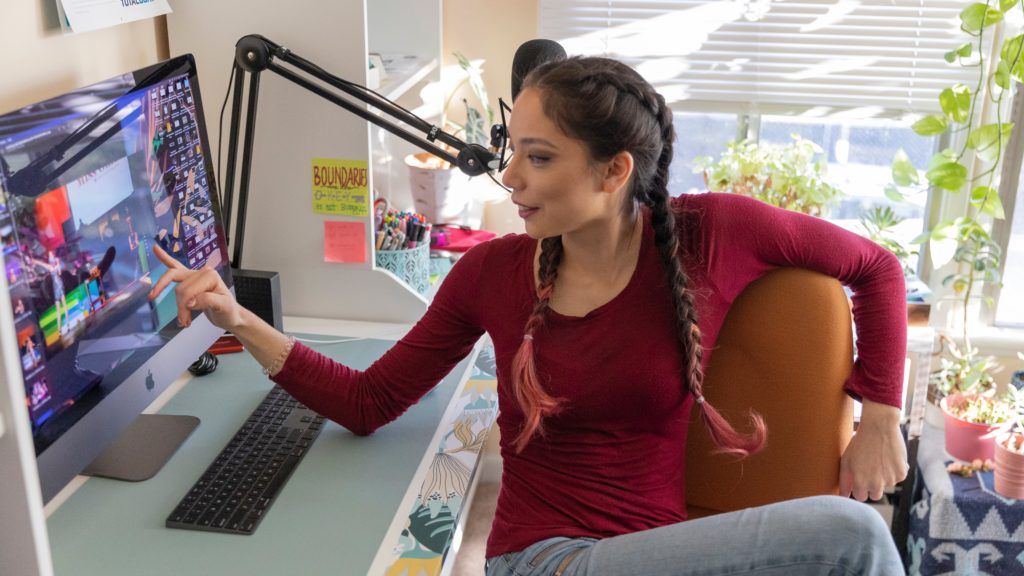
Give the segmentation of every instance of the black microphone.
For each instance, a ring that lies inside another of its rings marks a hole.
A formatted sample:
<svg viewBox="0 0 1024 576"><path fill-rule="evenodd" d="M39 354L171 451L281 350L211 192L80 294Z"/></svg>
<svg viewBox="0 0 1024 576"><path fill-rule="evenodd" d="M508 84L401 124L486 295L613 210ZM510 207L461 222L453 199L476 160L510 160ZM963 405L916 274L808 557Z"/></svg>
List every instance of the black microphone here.
<svg viewBox="0 0 1024 576"><path fill-rule="evenodd" d="M547 62L563 60L567 58L567 54L564 48L557 42L545 39L533 39L522 44L516 51L513 59L511 81L511 91L513 103L521 90L523 81L532 70Z"/></svg>

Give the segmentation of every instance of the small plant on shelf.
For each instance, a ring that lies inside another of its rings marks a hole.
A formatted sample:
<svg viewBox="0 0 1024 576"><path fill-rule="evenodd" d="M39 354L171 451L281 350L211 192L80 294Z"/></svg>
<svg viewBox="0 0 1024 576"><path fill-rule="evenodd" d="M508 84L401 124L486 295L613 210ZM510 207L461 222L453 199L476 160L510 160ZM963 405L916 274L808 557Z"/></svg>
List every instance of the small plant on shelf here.
<svg viewBox="0 0 1024 576"><path fill-rule="evenodd" d="M836 203L843 196L843 192L825 181L827 162L821 157L823 150L816 143L793 134L793 142L783 145L766 144L748 141L730 143L717 161L707 156L696 158L694 172L703 172L706 187L713 192L727 192L745 195L779 207L816 216L825 216L830 206Z"/></svg>
<svg viewBox="0 0 1024 576"><path fill-rule="evenodd" d="M1005 424L1011 417L1011 406L1005 399L994 397L990 395L974 394L976 395L949 396L949 398L957 398L946 405L950 413L964 422L987 425L998 425Z"/></svg>
<svg viewBox="0 0 1024 576"><path fill-rule="evenodd" d="M930 375L929 386L937 393L939 398L955 393L966 394L981 394L993 390L995 386L994 374L999 372L1000 367L993 357L989 356L983 357L979 356L976 349L964 352L948 335L940 334L940 341L946 354L940 357L940 367Z"/></svg>
<svg viewBox="0 0 1024 576"><path fill-rule="evenodd" d="M465 77L454 87L446 99L442 111L442 128L446 130L450 127L454 129L453 134L457 136L462 135L464 141L484 145L489 142L489 128L494 122L494 112L488 98L482 75L482 69L474 64L460 52L454 52L460 68L465 73ZM448 111L460 90L466 85L470 87L480 107L471 104L467 98L460 98L465 109L466 117L464 123L460 124L451 120Z"/></svg>
<svg viewBox="0 0 1024 576"><path fill-rule="evenodd" d="M1017 388L1011 385L1007 394L1005 401L1008 407L1008 418L1003 428L1003 432L996 440L995 458L996 470L994 481L994 488L1000 494L1007 497L1017 499L1024 499L1024 388ZM1018 353L1018 357L1024 360L1024 354Z"/></svg>

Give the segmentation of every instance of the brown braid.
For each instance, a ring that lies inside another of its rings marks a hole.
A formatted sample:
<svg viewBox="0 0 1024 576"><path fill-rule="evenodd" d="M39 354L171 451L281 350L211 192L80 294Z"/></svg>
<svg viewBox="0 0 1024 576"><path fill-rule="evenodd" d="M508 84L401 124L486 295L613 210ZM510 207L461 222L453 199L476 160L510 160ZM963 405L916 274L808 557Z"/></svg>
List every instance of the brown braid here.
<svg viewBox="0 0 1024 576"><path fill-rule="evenodd" d="M515 440L516 451L521 452L535 434L544 435L543 418L559 412L561 399L553 397L544 390L537 373L534 349L534 338L543 326L545 317L554 288L563 251L561 236L544 239L541 243L541 252L539 260L539 280L538 299L526 325L524 338L513 362L513 371L517 384L514 389L517 400L524 413L524 423L520 433Z"/></svg>
<svg viewBox="0 0 1024 576"><path fill-rule="evenodd" d="M665 104L663 97L651 89L650 98L656 102L658 122L661 128L662 148L653 180L645 195L651 209L651 217L655 240L673 290L673 302L679 329L678 335L684 354L684 380L697 403L702 418L718 451L743 457L761 450L766 442L766 428L762 417L751 410L749 416L753 432L749 435L741 435L703 398L703 349L696 308L692 293L688 288L689 280L680 262L681 251L679 245L674 214L671 209L667 184L675 137L671 111Z"/></svg>
<svg viewBox="0 0 1024 576"><path fill-rule="evenodd" d="M659 94L655 93L659 124L662 130L662 150L659 156L657 169L650 187L645 193L651 209L651 218L655 241L673 291L673 303L679 329L678 337L684 353L684 381L695 398L701 397L704 374L702 366L703 352L696 308L689 286L689 279L684 271L679 258L681 256L674 215L670 207L667 185L668 169L672 158L675 135L670 111Z"/></svg>

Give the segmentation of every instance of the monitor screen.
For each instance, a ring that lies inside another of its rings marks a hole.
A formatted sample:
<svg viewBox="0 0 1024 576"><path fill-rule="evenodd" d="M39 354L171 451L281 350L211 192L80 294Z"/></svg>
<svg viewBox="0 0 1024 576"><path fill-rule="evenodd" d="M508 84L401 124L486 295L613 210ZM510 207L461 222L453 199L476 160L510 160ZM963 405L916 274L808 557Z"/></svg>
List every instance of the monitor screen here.
<svg viewBox="0 0 1024 576"><path fill-rule="evenodd" d="M202 318L185 331L178 327L174 290L167 290L153 302L146 295L166 268L151 254L157 244L189 268L215 267L230 286L230 274L194 62L191 56L183 56L0 116L0 241L23 375L26 401L46 501L96 456L142 410L204 351L221 332Z"/></svg>

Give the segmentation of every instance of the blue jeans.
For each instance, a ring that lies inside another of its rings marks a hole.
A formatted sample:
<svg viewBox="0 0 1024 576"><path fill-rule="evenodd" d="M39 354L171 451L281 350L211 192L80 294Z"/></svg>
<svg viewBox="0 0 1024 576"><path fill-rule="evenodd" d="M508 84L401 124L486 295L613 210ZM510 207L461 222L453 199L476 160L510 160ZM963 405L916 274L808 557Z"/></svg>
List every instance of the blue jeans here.
<svg viewBox="0 0 1024 576"><path fill-rule="evenodd" d="M486 576L534 576L659 575L716 576L746 574L765 576L827 575L901 575L904 571L897 549L881 516L867 505L849 499L832 496L820 496L784 502L685 522L605 539L555 537L536 542L522 551L488 558Z"/></svg>

